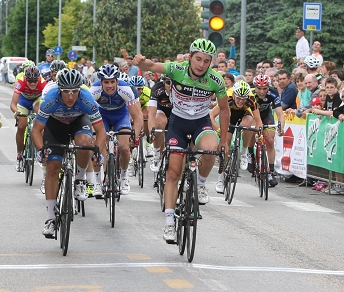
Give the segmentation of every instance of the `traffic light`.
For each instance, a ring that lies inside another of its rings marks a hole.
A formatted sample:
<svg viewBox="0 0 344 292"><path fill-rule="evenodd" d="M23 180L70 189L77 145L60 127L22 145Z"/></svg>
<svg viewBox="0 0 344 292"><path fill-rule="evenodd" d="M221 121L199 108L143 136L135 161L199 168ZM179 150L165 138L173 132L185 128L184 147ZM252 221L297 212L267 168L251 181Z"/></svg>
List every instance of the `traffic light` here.
<svg viewBox="0 0 344 292"><path fill-rule="evenodd" d="M225 6L226 0L204 0L200 2L203 9L203 13L202 11L201 16L205 21L201 23L201 28L208 31L208 39L214 43L216 47L221 46L223 42L224 38L225 22Z"/></svg>

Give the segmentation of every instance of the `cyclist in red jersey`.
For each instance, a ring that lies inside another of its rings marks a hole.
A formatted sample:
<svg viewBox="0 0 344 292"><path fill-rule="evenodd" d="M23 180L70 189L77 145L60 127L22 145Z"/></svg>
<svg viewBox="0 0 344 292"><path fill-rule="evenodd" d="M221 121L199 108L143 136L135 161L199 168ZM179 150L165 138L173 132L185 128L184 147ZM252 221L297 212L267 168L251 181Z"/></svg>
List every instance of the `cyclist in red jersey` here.
<svg viewBox="0 0 344 292"><path fill-rule="evenodd" d="M15 86L10 106L10 108L14 114L15 119L19 113L22 115L27 115L30 109L34 109L37 114L40 104L42 91L46 84L46 81L41 77L40 72L37 66L31 65L25 69L24 76L18 80ZM25 129L27 125L27 118L22 116L23 117L18 117L18 124L16 136L17 154L17 159L15 168L17 172L24 172L23 166L22 153L24 145L23 144Z"/></svg>

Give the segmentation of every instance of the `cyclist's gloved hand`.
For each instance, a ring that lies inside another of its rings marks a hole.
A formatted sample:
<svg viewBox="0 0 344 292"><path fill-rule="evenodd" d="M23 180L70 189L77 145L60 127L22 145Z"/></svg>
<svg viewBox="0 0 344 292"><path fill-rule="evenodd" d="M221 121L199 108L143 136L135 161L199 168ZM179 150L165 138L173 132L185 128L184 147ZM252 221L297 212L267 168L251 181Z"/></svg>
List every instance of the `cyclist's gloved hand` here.
<svg viewBox="0 0 344 292"><path fill-rule="evenodd" d="M135 140L135 147L138 147L140 144L140 138L137 137Z"/></svg>
<svg viewBox="0 0 344 292"><path fill-rule="evenodd" d="M99 166L102 166L104 162L104 158L102 154L96 155L95 153L92 157L92 161L97 162L95 163Z"/></svg>
<svg viewBox="0 0 344 292"><path fill-rule="evenodd" d="M36 155L36 161L39 163L43 163L44 161L45 156L42 150L39 150Z"/></svg>

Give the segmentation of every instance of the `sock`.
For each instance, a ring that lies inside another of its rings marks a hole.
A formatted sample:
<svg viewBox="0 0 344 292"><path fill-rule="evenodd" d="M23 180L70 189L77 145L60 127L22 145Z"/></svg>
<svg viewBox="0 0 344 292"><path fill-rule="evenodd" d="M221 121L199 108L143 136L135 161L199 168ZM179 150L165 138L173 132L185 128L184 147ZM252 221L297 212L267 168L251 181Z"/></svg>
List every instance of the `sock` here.
<svg viewBox="0 0 344 292"><path fill-rule="evenodd" d="M175 224L174 219L174 209L165 209L166 222L166 226L170 225L174 225Z"/></svg>
<svg viewBox="0 0 344 292"><path fill-rule="evenodd" d="M99 172L94 172L95 182L97 184L102 184L101 174L100 170Z"/></svg>
<svg viewBox="0 0 344 292"><path fill-rule="evenodd" d="M269 164L270 172L274 172L274 164Z"/></svg>
<svg viewBox="0 0 344 292"><path fill-rule="evenodd" d="M55 199L53 200L46 200L47 216L47 220L51 219L55 220L55 218L56 218L54 209L56 205L57 200Z"/></svg>
<svg viewBox="0 0 344 292"><path fill-rule="evenodd" d="M127 170L128 169L123 170L125 169L121 169L121 179L123 179L127 178L128 175Z"/></svg>
<svg viewBox="0 0 344 292"><path fill-rule="evenodd" d="M86 179L88 183L94 184L95 182L94 172L93 171L91 172L86 172Z"/></svg>
<svg viewBox="0 0 344 292"><path fill-rule="evenodd" d="M77 165L77 169L75 177L76 180L85 180L86 178L86 168L82 168L78 166Z"/></svg>
<svg viewBox="0 0 344 292"><path fill-rule="evenodd" d="M200 186L205 186L205 183L207 178L202 176L198 173L197 178L197 185Z"/></svg>
<svg viewBox="0 0 344 292"><path fill-rule="evenodd" d="M247 151L247 150L248 149L243 147L240 152L240 157L242 155L246 155Z"/></svg>

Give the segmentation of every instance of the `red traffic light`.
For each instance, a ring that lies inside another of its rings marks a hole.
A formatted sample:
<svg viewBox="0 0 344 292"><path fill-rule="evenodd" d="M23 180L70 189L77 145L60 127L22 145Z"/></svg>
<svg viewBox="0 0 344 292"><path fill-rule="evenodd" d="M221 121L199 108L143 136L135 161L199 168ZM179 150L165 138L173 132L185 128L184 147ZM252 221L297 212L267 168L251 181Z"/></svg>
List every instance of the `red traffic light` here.
<svg viewBox="0 0 344 292"><path fill-rule="evenodd" d="M218 15L222 14L224 11L224 6L222 2L220 1L215 1L211 2L211 3L209 8L212 13Z"/></svg>

